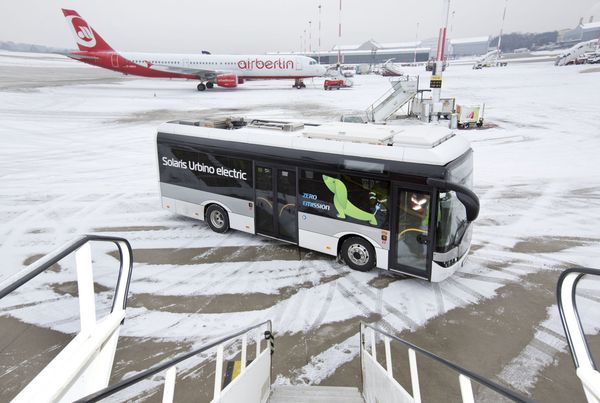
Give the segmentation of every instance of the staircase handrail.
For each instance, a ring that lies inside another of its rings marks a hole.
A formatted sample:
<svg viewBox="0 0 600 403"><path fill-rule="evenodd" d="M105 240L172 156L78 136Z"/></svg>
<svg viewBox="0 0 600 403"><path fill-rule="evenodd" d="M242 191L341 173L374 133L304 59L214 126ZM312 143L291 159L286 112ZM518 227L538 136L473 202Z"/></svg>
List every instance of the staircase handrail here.
<svg viewBox="0 0 600 403"><path fill-rule="evenodd" d="M453 370L463 376L471 379L503 396L512 401L526 403L533 403L534 401L523 396L513 391L474 372L460 366L413 344L371 324L361 322L361 346L364 342L362 328L369 328L376 332L405 346L410 349L415 351Z"/></svg>
<svg viewBox="0 0 600 403"><path fill-rule="evenodd" d="M576 289L579 281L586 275L596 275L600 276L600 270L588 268L571 268L562 272L557 283L557 299L559 312L563 326L572 355L575 367L587 366L597 370L597 368L589 349L588 343L583 330L576 302Z"/></svg>
<svg viewBox="0 0 600 403"><path fill-rule="evenodd" d="M124 322L128 291L133 265L132 249L128 241L120 237L92 235L82 235L69 242L10 276L0 283L0 299L4 298L56 264L69 255L74 254L78 293L80 329L74 338L18 393L12 402L47 401L70 401L107 386L113 362L120 328ZM96 315L96 310L91 242L114 242L119 253L119 272L109 313L99 319Z"/></svg>
<svg viewBox="0 0 600 403"><path fill-rule="evenodd" d="M412 77L407 75L408 76L402 76L390 81L392 87L389 89L381 96L374 102L373 102L369 108L373 108L377 106L378 105L390 95L400 87L403 85L401 84L411 81ZM413 81L415 81L414 78Z"/></svg>
<svg viewBox="0 0 600 403"><path fill-rule="evenodd" d="M591 275L600 276L600 270L589 268L571 268L562 272L557 283L557 298L559 313L576 371L577 375L582 383L588 402L600 402L600 375L589 348L588 342L583 329L576 301L576 291L580 280L587 275Z"/></svg>
<svg viewBox="0 0 600 403"><path fill-rule="evenodd" d="M392 87L388 90L367 108L366 112L368 117L372 120L374 119L374 114L375 110L381 106L385 100L398 90L401 89L404 84L414 80L417 84L418 89L418 75L416 78L406 75L408 76L402 76L393 80L390 80Z"/></svg>
<svg viewBox="0 0 600 403"><path fill-rule="evenodd" d="M149 368L112 385L78 400L74 403L90 402L97 402L133 385L138 383L147 378L169 369L186 360L206 351L224 344L231 340L248 333L253 330L261 327L267 325L269 335L272 331L272 323L270 319L246 328L235 333L231 334L202 346L189 352L185 353Z"/></svg>
<svg viewBox="0 0 600 403"><path fill-rule="evenodd" d="M124 266L123 261L128 261L128 268L129 275L127 281L126 288L122 294L124 296L122 309L126 309L129 282L132 270L133 260L133 252L130 244L125 238L110 236L105 236L90 234L86 234L78 237L70 241L21 270L8 277L0 283L0 299L5 297L37 276L47 270L52 266L87 243L93 241L115 243L119 252L119 280ZM117 283L114 295L118 295L121 284ZM111 312L114 310L116 299L113 299L113 303L111 308Z"/></svg>

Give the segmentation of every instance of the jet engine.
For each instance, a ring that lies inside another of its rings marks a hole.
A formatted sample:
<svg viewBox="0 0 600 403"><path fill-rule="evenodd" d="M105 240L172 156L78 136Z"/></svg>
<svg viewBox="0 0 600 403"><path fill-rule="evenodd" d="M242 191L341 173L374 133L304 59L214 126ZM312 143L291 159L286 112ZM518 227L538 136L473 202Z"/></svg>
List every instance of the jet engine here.
<svg viewBox="0 0 600 403"><path fill-rule="evenodd" d="M234 74L220 74L222 75L218 75L215 79L215 82L218 86L228 88L232 88L236 87L238 83L238 79L236 75Z"/></svg>

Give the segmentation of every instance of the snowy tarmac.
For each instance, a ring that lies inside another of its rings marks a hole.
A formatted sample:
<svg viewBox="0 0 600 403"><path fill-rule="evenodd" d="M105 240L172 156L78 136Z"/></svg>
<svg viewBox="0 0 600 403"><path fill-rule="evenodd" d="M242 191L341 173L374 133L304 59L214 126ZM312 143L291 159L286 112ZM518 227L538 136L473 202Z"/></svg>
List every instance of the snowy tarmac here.
<svg viewBox="0 0 600 403"><path fill-rule="evenodd" d="M160 208L155 161L154 138L157 125L165 120L227 114L329 121L343 114L362 112L390 87L387 79L376 76L356 76L354 89L323 92L321 80L308 81L306 90L294 90L288 81L251 82L234 89L215 89L198 94L193 82L125 77L62 58L4 52L0 54L0 223L0 280L79 234L95 232L125 237L133 244L135 260L127 318L121 334L112 381L259 321L273 319L276 342L273 369L279 383L356 386L360 379L357 332L360 320L372 322L436 354L543 402L584 401L559 320L554 292L559 272L571 266L598 267L600 232L600 72L580 73L586 66L556 67L547 62L509 65L505 68L473 70L468 66L450 66L444 77L444 96L455 96L460 104L486 103L486 118L493 128L459 132L472 141L475 156L475 190L481 200L481 213L474 229L472 250L465 266L453 277L439 284L392 276L385 272L355 273L329 257L244 233L214 234L204 223L172 215ZM0 401L8 399L79 330L77 304L67 261L61 269L48 272L0 303ZM600 358L600 281L584 281L578 302L593 351ZM458 382L423 359L419 361L423 400L458 397ZM211 399L212 387L207 380L214 367L207 359L193 368L184 368L185 379L175 396ZM105 308L114 282L115 258L101 249L97 252L99 305ZM397 348L394 372L403 384L408 386L406 352ZM158 382L148 381L144 394L155 401ZM409 74L421 74L423 83L429 77L423 70L408 70ZM478 392L483 401L496 401L496 397ZM192 379L196 386L192 393L183 386Z"/></svg>

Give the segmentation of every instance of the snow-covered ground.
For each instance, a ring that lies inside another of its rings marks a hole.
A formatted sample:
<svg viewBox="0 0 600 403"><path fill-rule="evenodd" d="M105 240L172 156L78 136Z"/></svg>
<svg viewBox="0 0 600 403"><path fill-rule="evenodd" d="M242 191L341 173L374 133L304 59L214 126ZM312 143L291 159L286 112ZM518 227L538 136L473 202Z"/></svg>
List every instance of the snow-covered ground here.
<svg viewBox="0 0 600 403"><path fill-rule="evenodd" d="M455 96L460 104L486 103L486 119L494 128L459 133L471 140L475 155L475 189L481 199L481 213L473 235L474 246L467 264L452 278L440 284L388 277L383 273L356 273L323 255L301 254L273 241L236 232L219 235L198 222L174 216L160 208L154 152L155 130L160 121L207 116L218 113L325 121L337 119L341 114L361 112L390 87L387 79L376 76L356 76L354 89L323 92L321 80L308 81L306 90L291 89L291 81L251 82L234 89L215 89L198 94L193 82L126 78L68 60L0 52L0 280L25 266L29 257L44 254L79 234L101 231L129 238L137 258L131 288L132 301L122 333L131 341L117 353L117 375L128 372L133 359L118 359L139 340L192 347L259 321L273 319L276 336L293 347L273 359L278 382L335 384L349 373L356 377L358 321L368 320L444 356L543 401L561 401L564 392L582 396L570 366L552 292L559 271L572 265L597 266L600 216L600 76L596 73L580 74L580 66L558 68L549 63L518 64L475 71L469 66L450 66L444 77L444 96ZM78 327L75 299L56 286L69 281L64 272L47 272L33 286L0 304L0 315L63 333L76 332ZM600 282L588 282L580 306L590 335L600 332ZM108 271L99 271L98 284L113 286ZM0 362L0 384L11 372ZM422 74L422 82L428 82L425 71L406 69L409 74ZM25 303L36 298L45 302L42 307ZM234 299L243 299L247 303L232 307ZM481 354L465 354L465 345ZM557 379L552 378L553 367L561 369ZM41 75L42 79L31 82L28 77ZM230 251L246 251L236 258ZM19 89L19 79L29 83Z"/></svg>

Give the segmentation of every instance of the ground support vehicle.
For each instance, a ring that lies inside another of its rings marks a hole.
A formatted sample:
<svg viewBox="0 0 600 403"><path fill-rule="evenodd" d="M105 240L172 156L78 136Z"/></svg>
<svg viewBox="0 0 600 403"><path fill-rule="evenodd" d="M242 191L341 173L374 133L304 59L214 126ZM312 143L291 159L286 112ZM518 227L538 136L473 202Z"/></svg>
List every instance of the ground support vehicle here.
<svg viewBox="0 0 600 403"><path fill-rule="evenodd" d="M485 104L481 105L472 105L474 106L457 105L456 110L458 117L458 128L463 129L467 129L475 127L483 127L484 117Z"/></svg>
<svg viewBox="0 0 600 403"><path fill-rule="evenodd" d="M330 90L335 89L339 90L340 88L344 87L344 79L326 79L324 82L324 90Z"/></svg>
<svg viewBox="0 0 600 403"><path fill-rule="evenodd" d="M468 142L447 128L412 123L390 126L358 123L304 124L290 121L230 119L230 124L205 126L203 121L173 121L159 126L157 137L157 156L162 206L170 211L205 221L215 232L225 232L231 228L276 239L340 258L353 269L366 271L375 267L432 281L443 281L462 265L470 247L472 223L478 215L479 200L472 190L472 151Z"/></svg>

